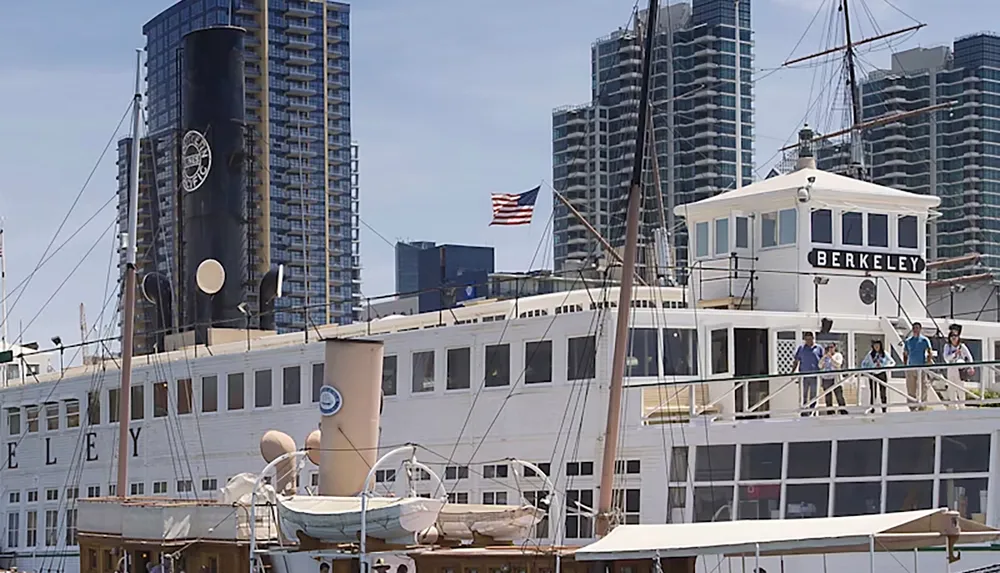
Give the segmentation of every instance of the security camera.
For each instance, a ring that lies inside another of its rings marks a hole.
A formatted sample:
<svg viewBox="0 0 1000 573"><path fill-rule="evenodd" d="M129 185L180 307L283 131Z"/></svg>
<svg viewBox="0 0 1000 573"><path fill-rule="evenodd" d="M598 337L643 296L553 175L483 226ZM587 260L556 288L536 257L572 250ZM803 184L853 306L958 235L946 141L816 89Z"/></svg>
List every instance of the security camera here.
<svg viewBox="0 0 1000 573"><path fill-rule="evenodd" d="M814 184L816 179L815 176L810 176L807 178L807 182L811 185Z"/></svg>
<svg viewBox="0 0 1000 573"><path fill-rule="evenodd" d="M810 193L808 187L799 187L797 190L797 200L801 203L805 203L809 201L810 197Z"/></svg>

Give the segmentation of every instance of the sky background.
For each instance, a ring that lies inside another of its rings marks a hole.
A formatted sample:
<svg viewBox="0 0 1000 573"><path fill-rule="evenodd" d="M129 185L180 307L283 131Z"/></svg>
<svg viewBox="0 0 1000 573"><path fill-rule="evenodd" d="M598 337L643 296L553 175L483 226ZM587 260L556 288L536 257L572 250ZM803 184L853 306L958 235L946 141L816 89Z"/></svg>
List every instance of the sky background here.
<svg viewBox="0 0 1000 573"><path fill-rule="evenodd" d="M503 3L463 0L356 0L351 3L352 131L360 147L363 291L369 297L394 291L392 241L409 239L496 246L498 271L551 267L551 239L545 231L551 211L551 194L542 195L531 227L490 228L489 193L521 191L551 179L551 109L586 102L590 96L590 44L627 23L636 0L509 0ZM68 344L80 340L79 305L84 302L90 326L104 324L102 335L108 336L117 287L116 150L114 142L101 159L106 144L128 134L128 119L115 131L133 96L135 49L145 45L140 26L172 3L168 0L49 0L42 5L35 2L5 2L0 26L0 215L5 221L9 339L37 340L46 348L57 334ZM834 58L776 71L786 59L842 44L842 24L832 23L834 0L750 0L755 42L755 155L760 179L766 174L779 147L791 141L804 120L827 132L844 126L842 102L828 86L839 68ZM980 19L996 10L993 0L851 0L855 39L923 22L929 25L919 32L859 49L861 68L888 67L892 51L951 43L958 36L982 31ZM46 263L37 267L54 236ZM89 218L90 222L52 256Z"/></svg>

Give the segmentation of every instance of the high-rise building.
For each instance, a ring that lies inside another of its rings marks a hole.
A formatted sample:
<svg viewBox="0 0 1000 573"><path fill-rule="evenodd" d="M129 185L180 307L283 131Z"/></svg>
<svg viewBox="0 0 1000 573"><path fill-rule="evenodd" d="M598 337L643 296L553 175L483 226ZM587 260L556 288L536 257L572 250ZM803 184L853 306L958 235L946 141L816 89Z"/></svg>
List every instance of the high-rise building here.
<svg viewBox="0 0 1000 573"><path fill-rule="evenodd" d="M492 247L447 244L439 246L432 242L396 242L396 277L397 291L401 293L418 293L418 312L429 312L452 307L458 302L483 296L488 292L489 277L495 270L494 251ZM407 287L400 291L399 286Z"/></svg>
<svg viewBox="0 0 1000 573"><path fill-rule="evenodd" d="M435 242L420 241L402 242L395 243L395 293L411 293L419 291L419 254L421 250L435 248Z"/></svg>
<svg viewBox="0 0 1000 573"><path fill-rule="evenodd" d="M981 33L957 39L952 47L917 48L893 54L890 69L872 71L862 85L863 116L865 120L912 111L950 101L955 104L948 109L912 115L897 121L876 126L865 132L866 161L873 181L879 184L923 194L934 194L941 197L940 217L930 224L927 259L947 259L978 252L979 260L936 270L934 278L943 279L970 274L1000 271L1000 198L1000 81L1000 36Z"/></svg>
<svg viewBox="0 0 1000 573"><path fill-rule="evenodd" d="M181 119L180 72L182 37L189 32L210 26L233 24L246 29L245 54L246 143L252 159L248 174L252 208L249 214L250 282L248 306L257 310L257 286L264 273L280 264L285 266L283 296L276 304L275 320L278 331L300 330L306 324L305 307L311 324L348 323L361 311L357 151L351 140L350 110L349 5L329 0L180 0L142 27L147 41L147 128L153 139L178 131ZM177 213L174 207L179 187L175 170L164 169L157 181L163 212ZM164 216L164 253L177 253L176 215ZM171 280L176 278L174 259L169 259ZM154 163L175 163L158 155Z"/></svg>
<svg viewBox="0 0 1000 573"><path fill-rule="evenodd" d="M640 231L641 242L651 244L657 228L666 229L673 245L672 260L682 265L687 259L687 237L682 222L674 219L673 207L705 198L737 186L737 151L744 185L751 183L753 175L753 62L750 20L750 0L693 0L691 4L675 4L659 9L654 43L650 100L654 139L645 168L647 185L660 191L646 194ZM592 44L592 92L589 104L559 108L553 111L553 180L555 189L564 195L614 247L623 244L625 199L634 160L643 49L641 34L646 17L641 11L634 30L620 29ZM602 255L601 246L559 201L555 201L554 258L557 273L589 265ZM739 82L742 110L737 121L736 93ZM741 55L737 65L737 36ZM736 138L738 124L742 138Z"/></svg>

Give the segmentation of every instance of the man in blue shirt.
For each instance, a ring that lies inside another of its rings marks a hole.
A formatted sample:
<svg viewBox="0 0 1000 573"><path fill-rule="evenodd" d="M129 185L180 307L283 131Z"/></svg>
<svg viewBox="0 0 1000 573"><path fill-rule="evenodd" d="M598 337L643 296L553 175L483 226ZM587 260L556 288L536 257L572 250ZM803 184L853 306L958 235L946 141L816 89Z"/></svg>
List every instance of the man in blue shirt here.
<svg viewBox="0 0 1000 573"><path fill-rule="evenodd" d="M903 360L907 366L924 366L933 362L933 353L931 341L922 334L922 326L918 321L912 324L912 334L904 341ZM927 409L921 404L933 394L926 373L922 370L907 370L905 374L909 407L912 411Z"/></svg>
<svg viewBox="0 0 1000 573"><path fill-rule="evenodd" d="M794 355L793 372L797 371L801 373L815 372L819 371L819 362L823 355L823 351L814 341L814 335L810 331L803 334L803 344L797 348ZM802 378L800 383L802 395L802 407L810 411L815 407L818 391L817 376L808 376ZM808 411L803 411L801 416L810 416L814 412Z"/></svg>

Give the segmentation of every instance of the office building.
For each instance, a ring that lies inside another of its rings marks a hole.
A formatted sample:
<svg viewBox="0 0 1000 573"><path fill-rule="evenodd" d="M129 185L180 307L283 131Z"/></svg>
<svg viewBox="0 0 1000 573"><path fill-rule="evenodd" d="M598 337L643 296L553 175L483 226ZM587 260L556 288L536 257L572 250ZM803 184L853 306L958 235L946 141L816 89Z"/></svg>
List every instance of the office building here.
<svg viewBox="0 0 1000 573"><path fill-rule="evenodd" d="M246 29L245 50L246 147L252 160L248 170L251 199L249 250L251 261L248 307L258 309L257 290L262 274L282 263L285 267L283 297L276 302L276 327L279 331L300 330L306 324L305 307L311 324L348 323L360 312L360 273L357 147L351 142L350 95L349 5L327 0L181 0L149 21L143 28L147 43L147 128L154 138L178 129L181 118L179 63L183 35L205 27L232 24ZM164 236L165 252L176 252L176 214L163 228L174 227L174 235ZM168 169L156 183L177 193L176 174Z"/></svg>
<svg viewBox="0 0 1000 573"><path fill-rule="evenodd" d="M494 249L490 247L445 244L437 245L432 242L398 242L396 246L396 284L407 288L400 293L419 293L416 297L418 301L417 307L419 312L429 312L451 307L462 301L486 296L489 277L494 271Z"/></svg>
<svg viewBox="0 0 1000 573"><path fill-rule="evenodd" d="M673 207L702 199L737 186L737 152L739 148L743 184L751 183L753 175L753 63L749 0L693 0L691 4L676 4L659 9L654 43L650 98L654 138L646 164L646 186L659 192L646 192L640 235L643 244L652 244L657 229L666 229L671 245L669 258L682 266L687 261L687 240L682 221L674 217ZM625 198L632 170L637 123L643 49L638 29L621 29L595 42L591 47L592 89L590 103L553 110L553 180L555 189L564 195L614 247L624 243ZM554 258L557 273L590 266L603 255L601 247L564 205L555 201ZM740 72L741 114L737 122L737 68ZM646 20L644 12L639 13L638 27ZM737 35L741 56L737 65ZM736 135L738 123L742 136L738 143Z"/></svg>
<svg viewBox="0 0 1000 573"><path fill-rule="evenodd" d="M395 292L399 294L418 292L419 288L419 251L436 247L434 242L419 241L405 242L400 241L395 244Z"/></svg>
<svg viewBox="0 0 1000 573"><path fill-rule="evenodd" d="M953 101L954 105L949 109L915 115L869 129L865 134L869 171L875 183L923 194L935 194L941 197L940 216L931 225L928 246L928 260L950 259L972 253L980 254L963 265L952 265L934 271L935 279L998 272L1000 266L1000 173L1000 35L981 33L957 39L951 47L918 48L893 54L890 69L872 71L862 86L863 117L868 120Z"/></svg>

